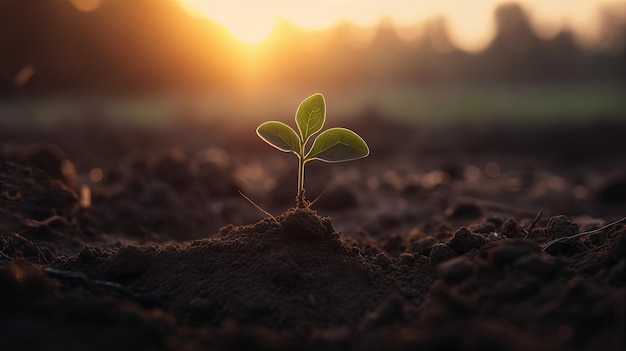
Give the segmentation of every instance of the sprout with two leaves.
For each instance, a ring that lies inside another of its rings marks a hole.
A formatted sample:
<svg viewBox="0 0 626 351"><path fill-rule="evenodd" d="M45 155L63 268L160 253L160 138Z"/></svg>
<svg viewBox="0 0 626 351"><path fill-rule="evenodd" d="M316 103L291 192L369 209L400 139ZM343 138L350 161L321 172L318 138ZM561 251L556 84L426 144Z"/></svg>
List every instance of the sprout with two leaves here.
<svg viewBox="0 0 626 351"><path fill-rule="evenodd" d="M256 129L259 137L272 146L284 152L293 152L299 159L298 176L298 188L296 200L296 208L303 208L308 206L305 198L304 181L304 167L307 162L314 160L318 160L330 163L339 162L363 158L369 155L369 148L363 139L356 133L346 128L331 128L319 134L313 141L311 148L307 152L306 147L309 140L322 129L326 118L326 103L323 95L318 93L308 97L299 105L295 117L296 124L299 131L299 135L290 127L286 124L278 121L269 121L262 124Z"/></svg>

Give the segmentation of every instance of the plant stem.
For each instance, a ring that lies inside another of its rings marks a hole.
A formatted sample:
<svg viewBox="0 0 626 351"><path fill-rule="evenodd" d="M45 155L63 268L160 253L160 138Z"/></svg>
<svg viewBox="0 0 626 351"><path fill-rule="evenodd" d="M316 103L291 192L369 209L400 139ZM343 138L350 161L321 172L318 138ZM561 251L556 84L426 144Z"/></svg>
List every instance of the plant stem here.
<svg viewBox="0 0 626 351"><path fill-rule="evenodd" d="M304 167L305 161L304 163L303 157L299 157L298 178L298 190L296 200L296 207L299 208L304 208L306 200L305 201L304 180Z"/></svg>

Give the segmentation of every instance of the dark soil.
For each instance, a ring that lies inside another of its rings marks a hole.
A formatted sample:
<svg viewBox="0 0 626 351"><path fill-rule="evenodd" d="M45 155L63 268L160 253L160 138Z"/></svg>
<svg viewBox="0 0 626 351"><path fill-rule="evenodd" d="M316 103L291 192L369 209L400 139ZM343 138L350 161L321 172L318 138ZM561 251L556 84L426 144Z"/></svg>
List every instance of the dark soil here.
<svg viewBox="0 0 626 351"><path fill-rule="evenodd" d="M240 130L185 124L163 130L122 128L108 124L45 129L27 128L2 129L0 133L0 350L241 350L623 350L626 346L626 221L618 221L626 215L626 157L621 147L626 125L613 122L527 128L494 126L478 129L466 127L426 130L385 122L370 116L368 123L353 126L370 144L372 155L366 159L340 165L308 164L306 185L310 199L323 194L309 209L294 209L296 163L292 155L278 153L254 139L253 128ZM267 217L239 194L240 189L269 212L283 214Z"/></svg>

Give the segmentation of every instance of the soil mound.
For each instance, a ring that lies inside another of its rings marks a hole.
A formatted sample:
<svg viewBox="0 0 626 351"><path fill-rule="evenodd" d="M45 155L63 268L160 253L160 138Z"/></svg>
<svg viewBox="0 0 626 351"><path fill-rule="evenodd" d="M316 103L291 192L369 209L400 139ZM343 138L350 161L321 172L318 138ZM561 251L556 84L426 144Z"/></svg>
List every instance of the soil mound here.
<svg viewBox="0 0 626 351"><path fill-rule="evenodd" d="M115 282L143 294L156 294L166 309L184 323L217 325L228 317L243 323L261 324L272 328L291 327L350 325L358 322L370 309L375 308L394 290L393 282L383 274L380 266L368 262L360 253L359 249L343 240L329 219L320 217L310 209L293 209L274 219L264 219L252 225L237 227L229 226L222 229L219 237L191 242L185 245L145 246L126 246L114 251L104 252L94 248L86 248L77 256L58 261L55 266L62 269L82 272L92 279Z"/></svg>

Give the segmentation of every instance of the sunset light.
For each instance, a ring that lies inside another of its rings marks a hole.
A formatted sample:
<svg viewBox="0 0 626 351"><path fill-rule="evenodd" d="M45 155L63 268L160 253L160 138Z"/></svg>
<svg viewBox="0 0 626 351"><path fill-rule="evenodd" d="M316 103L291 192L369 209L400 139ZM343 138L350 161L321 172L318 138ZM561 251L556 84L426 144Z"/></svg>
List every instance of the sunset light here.
<svg viewBox="0 0 626 351"><path fill-rule="evenodd" d="M269 36L272 31L275 20L275 14L266 6L264 2L218 1L188 0L181 0L186 9L195 15L204 16L226 27L236 38L245 43L253 44L261 42Z"/></svg>
<svg viewBox="0 0 626 351"><path fill-rule="evenodd" d="M397 0L371 1L335 0L334 1L276 0L265 2L242 0L177 0L193 14L206 17L226 27L238 39L247 43L259 43L271 34L275 20L280 17L304 29L323 29L328 28L342 21L348 21L358 26L367 27L375 26L383 19L387 19L397 26L400 36L411 39L419 34L415 25L434 18L442 17L446 19L452 38L459 47L472 51L480 50L486 46L492 37L495 27L493 12L505 0L471 0L465 1L445 0L434 2ZM607 2L600 0L578 0L573 7L569 1L555 0L547 1L528 0L519 2L536 18L535 29L548 36L565 27L572 29L582 40L592 40L599 34L597 25L598 7Z"/></svg>

